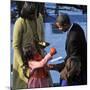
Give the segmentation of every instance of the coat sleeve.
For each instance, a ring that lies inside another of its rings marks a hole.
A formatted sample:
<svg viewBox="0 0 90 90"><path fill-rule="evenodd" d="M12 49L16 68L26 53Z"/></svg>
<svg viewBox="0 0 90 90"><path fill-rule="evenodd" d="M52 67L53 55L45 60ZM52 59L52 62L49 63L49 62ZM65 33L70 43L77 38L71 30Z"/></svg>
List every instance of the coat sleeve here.
<svg viewBox="0 0 90 90"><path fill-rule="evenodd" d="M13 42L14 54L16 59L14 59L18 61L17 62L21 67L23 65L22 54L22 47L21 49L22 45L22 38L23 32L21 31L23 31L21 19L20 17L19 20L18 18L14 26L13 37Z"/></svg>
<svg viewBox="0 0 90 90"><path fill-rule="evenodd" d="M67 52L67 56L70 56L68 57L72 56L76 56L80 55L81 49L81 39L80 35L76 32L72 32L69 39L68 43Z"/></svg>
<svg viewBox="0 0 90 90"><path fill-rule="evenodd" d="M61 62L63 63L55 64L49 64L51 67L48 66L48 69L51 70L55 70L61 72L65 65L65 62Z"/></svg>
<svg viewBox="0 0 90 90"><path fill-rule="evenodd" d="M39 68L43 67L47 64L48 60L50 60L52 57L49 52L41 61L30 61L29 63L29 67L33 69L33 70Z"/></svg>

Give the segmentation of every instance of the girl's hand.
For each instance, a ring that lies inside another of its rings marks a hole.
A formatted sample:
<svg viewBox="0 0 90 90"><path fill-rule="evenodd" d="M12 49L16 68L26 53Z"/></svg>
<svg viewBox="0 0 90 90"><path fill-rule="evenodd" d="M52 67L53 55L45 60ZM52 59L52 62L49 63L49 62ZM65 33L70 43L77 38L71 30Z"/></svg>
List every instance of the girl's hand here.
<svg viewBox="0 0 90 90"><path fill-rule="evenodd" d="M56 50L53 46L51 49L50 47L50 53L52 57L56 52Z"/></svg>

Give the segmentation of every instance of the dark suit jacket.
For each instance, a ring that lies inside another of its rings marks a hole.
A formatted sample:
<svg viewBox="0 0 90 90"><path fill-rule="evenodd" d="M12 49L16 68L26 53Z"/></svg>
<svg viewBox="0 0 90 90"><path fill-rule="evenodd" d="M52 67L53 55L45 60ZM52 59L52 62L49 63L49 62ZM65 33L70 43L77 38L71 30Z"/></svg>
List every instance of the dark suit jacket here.
<svg viewBox="0 0 90 90"><path fill-rule="evenodd" d="M80 58L81 64L81 70L82 78L86 79L84 81L86 80L87 76L87 45L84 33L83 29L78 25L79 24L74 23L71 29L67 35L66 44L66 48L65 46L67 57L66 55L65 61L71 56L76 56Z"/></svg>

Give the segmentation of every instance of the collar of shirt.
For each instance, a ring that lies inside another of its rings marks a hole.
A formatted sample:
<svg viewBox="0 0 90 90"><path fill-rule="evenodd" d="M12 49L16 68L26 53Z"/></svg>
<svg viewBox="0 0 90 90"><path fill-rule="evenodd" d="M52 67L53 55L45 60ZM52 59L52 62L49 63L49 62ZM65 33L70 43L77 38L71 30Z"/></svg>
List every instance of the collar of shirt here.
<svg viewBox="0 0 90 90"><path fill-rule="evenodd" d="M73 26L73 25L72 23L67 32L67 35L71 29Z"/></svg>

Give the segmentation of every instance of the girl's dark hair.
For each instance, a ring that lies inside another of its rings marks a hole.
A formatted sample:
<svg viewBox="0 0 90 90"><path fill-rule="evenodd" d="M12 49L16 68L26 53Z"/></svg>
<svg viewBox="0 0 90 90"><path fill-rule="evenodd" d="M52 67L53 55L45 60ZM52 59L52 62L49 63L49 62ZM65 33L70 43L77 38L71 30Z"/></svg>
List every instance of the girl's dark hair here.
<svg viewBox="0 0 90 90"><path fill-rule="evenodd" d="M35 7L35 4L30 2L25 2L21 10L21 15L19 15L23 18L29 18L30 13L31 14L35 14L35 9L36 11Z"/></svg>
<svg viewBox="0 0 90 90"><path fill-rule="evenodd" d="M34 55L31 49L24 49L23 47L23 58L24 60L23 61L25 66L28 66L28 61L33 58L33 54Z"/></svg>
<svg viewBox="0 0 90 90"><path fill-rule="evenodd" d="M33 52L31 48L31 47L27 48L24 48L23 51L24 59L27 61L33 58Z"/></svg>

